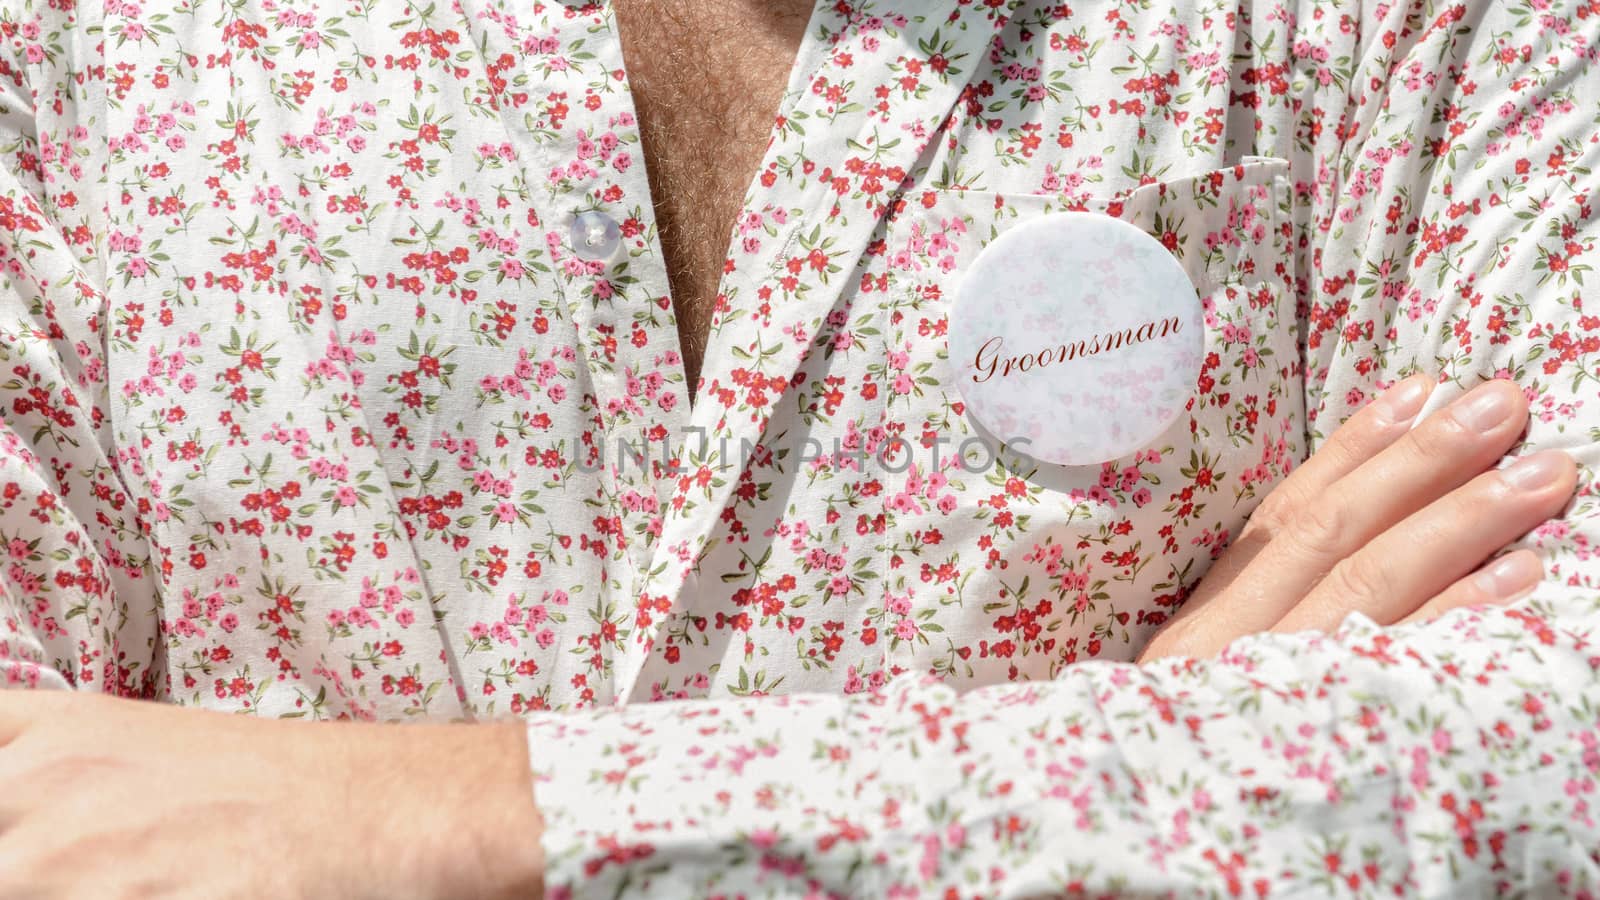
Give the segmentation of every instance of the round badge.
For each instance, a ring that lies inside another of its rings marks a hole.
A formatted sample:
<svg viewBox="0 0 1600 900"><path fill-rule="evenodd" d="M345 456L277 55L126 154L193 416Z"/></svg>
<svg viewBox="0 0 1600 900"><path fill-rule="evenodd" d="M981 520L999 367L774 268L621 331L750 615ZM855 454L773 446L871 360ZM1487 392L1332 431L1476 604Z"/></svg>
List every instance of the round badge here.
<svg viewBox="0 0 1600 900"><path fill-rule="evenodd" d="M1133 453L1156 440L1183 412L1198 379L1203 355L1202 307L1197 292L1180 263L1159 241L1127 222L1100 214L1069 212L1045 214L1002 233L983 250L961 278L950 315L949 350L959 390L972 417L994 438L1037 460L1062 465L1093 465Z"/></svg>

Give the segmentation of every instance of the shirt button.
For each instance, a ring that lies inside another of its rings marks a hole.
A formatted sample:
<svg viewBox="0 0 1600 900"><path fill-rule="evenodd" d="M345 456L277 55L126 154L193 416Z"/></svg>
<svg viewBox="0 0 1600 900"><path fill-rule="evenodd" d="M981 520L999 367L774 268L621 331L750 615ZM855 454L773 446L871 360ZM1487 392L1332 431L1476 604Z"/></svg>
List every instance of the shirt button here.
<svg viewBox="0 0 1600 900"><path fill-rule="evenodd" d="M621 243L620 227L614 219L598 211L586 211L576 215L570 230L570 240L574 253L582 259L597 262L606 262L614 256Z"/></svg>

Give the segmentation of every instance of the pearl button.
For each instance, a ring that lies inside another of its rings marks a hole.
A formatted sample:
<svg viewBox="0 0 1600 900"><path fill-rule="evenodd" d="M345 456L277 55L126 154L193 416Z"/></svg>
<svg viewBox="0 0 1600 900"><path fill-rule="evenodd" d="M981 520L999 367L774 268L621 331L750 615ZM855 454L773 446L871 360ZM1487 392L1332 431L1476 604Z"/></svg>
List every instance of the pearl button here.
<svg viewBox="0 0 1600 900"><path fill-rule="evenodd" d="M570 241L574 254L587 261L606 262L614 256L621 244L621 234L619 225L613 218L596 211L586 211L576 215L570 230Z"/></svg>

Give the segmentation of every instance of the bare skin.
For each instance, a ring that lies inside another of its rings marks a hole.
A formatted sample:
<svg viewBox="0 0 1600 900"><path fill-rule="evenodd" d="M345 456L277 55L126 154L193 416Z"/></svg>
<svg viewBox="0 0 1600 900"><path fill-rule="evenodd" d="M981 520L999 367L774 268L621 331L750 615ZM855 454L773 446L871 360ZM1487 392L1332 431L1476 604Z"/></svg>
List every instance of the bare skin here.
<svg viewBox="0 0 1600 900"><path fill-rule="evenodd" d="M768 144L771 127L813 6L811 0L619 0L615 7L669 279L690 391L697 385L733 225Z"/></svg>
<svg viewBox="0 0 1600 900"><path fill-rule="evenodd" d="M1576 486L1577 468L1567 453L1553 449L1520 457L1503 471L1493 468L1527 427L1528 405L1520 387L1502 379L1481 384L1413 429L1411 424L1435 381L1420 374L1398 383L1336 430L1328 442L1268 495L1237 539L1217 561L1178 615L1145 646L1140 662L1167 656L1210 657L1236 638L1259 632L1333 631L1350 612L1360 612L1382 625L1428 620L1458 607L1509 603L1532 591L1545 576L1539 556L1526 548L1484 561L1563 508Z"/></svg>

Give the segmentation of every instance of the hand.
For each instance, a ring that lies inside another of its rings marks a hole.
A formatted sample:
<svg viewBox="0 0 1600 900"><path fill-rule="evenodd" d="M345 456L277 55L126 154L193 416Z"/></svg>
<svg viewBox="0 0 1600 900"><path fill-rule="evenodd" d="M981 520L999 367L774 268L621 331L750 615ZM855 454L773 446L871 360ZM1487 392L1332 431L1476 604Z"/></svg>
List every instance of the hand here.
<svg viewBox="0 0 1600 900"><path fill-rule="evenodd" d="M533 806L523 729L514 725L390 725L263 720L87 694L0 692L0 898L345 898L538 896L541 867L539 821Z"/></svg>
<svg viewBox="0 0 1600 900"><path fill-rule="evenodd" d="M1265 497L1236 541L1219 557L1184 607L1147 645L1139 661L1175 655L1209 658L1237 637L1262 632L1333 631L1351 611L1360 611L1382 625L1431 619L1460 606L1510 603L1531 591L1544 577L1537 554L1521 549L1484 563L1489 557L1561 510L1575 489L1576 465L1565 452L1551 450L1524 456L1502 471L1487 471L1517 441L1527 422L1527 402L1517 385L1503 380L1484 383L1411 429L1432 387L1432 379L1418 375L1399 382L1341 426L1322 448Z"/></svg>

